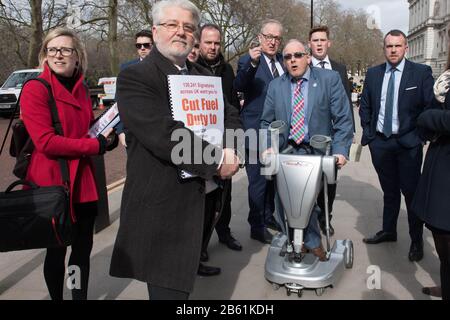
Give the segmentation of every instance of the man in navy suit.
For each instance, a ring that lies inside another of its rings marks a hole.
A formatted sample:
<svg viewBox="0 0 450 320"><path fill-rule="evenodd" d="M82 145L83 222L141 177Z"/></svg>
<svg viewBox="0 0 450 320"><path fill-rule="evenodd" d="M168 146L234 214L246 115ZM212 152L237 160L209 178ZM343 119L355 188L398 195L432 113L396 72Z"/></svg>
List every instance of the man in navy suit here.
<svg viewBox="0 0 450 320"><path fill-rule="evenodd" d="M328 26L318 26L311 29L309 33L309 45L311 49L311 66L331 70L336 70L339 74L349 101L349 106L352 117L353 130L355 133L355 126L353 110L351 99L351 91L347 74L346 66L330 59L328 55L328 50L331 46L330 34ZM326 233L325 226L325 213L323 189L322 188L318 200L318 204L321 209L319 216L319 224L321 229L324 234ZM336 195L336 190L337 184L328 184L328 208L331 221L334 200ZM329 226L330 230L330 235L334 235L334 229L330 222Z"/></svg>
<svg viewBox="0 0 450 320"><path fill-rule="evenodd" d="M423 224L409 208L419 179L422 161L423 145L416 126L417 117L432 101L434 80L429 66L414 63L404 58L408 48L406 35L401 30L392 30L384 37L384 51L387 62L368 70L363 89L360 108L361 125L363 129L361 145L369 145L373 164L379 178L380 184L384 194L383 225L382 229L372 237L363 239L364 243L371 244L397 240L397 223L401 200L401 192L404 195L407 209L411 244L408 257L410 261L420 261L423 256Z"/></svg>
<svg viewBox="0 0 450 320"><path fill-rule="evenodd" d="M272 81L269 86L261 119L261 129L266 130L273 121L281 120L290 125L289 129L282 132L279 143L280 152L289 145L293 147L295 154L309 154L314 153L309 144L310 138L315 135L324 135L332 138L331 152L336 158L337 166L341 167L346 164L353 137L353 127L348 98L338 73L333 71L320 68L310 67L310 57L303 44L295 39L291 39L286 45L283 51L284 60L288 73ZM320 240L320 233L317 223L317 214L320 209L316 206L312 213L305 234L304 245L309 249L322 261L326 260L325 253ZM276 206L281 221L285 220L281 205Z"/></svg>
<svg viewBox="0 0 450 320"><path fill-rule="evenodd" d="M153 36L151 31L149 30L142 30L135 35L135 46L137 51L138 57L138 58L131 60L120 65L120 71L129 66L139 62L143 60L150 52L153 46Z"/></svg>
<svg viewBox="0 0 450 320"><path fill-rule="evenodd" d="M239 59L237 73L234 83L234 89L238 92L243 92L245 101L241 112L241 117L245 130L253 129L257 132L260 127L260 120L267 91L268 86L271 81L284 73L281 55L278 53L282 40L283 27L279 21L273 20L267 20L263 22L258 39L260 44L250 48L248 53ZM267 231L266 227L279 228L276 223L273 217L274 205L273 200L274 194L273 187L273 183L267 183L265 177L261 175L260 170L261 168L258 155L258 150L252 150L252 148L247 148L247 153L246 169L249 182L248 191L250 212L249 212L248 221L251 227L251 238L259 241L263 243L270 243L272 238L271 234Z"/></svg>
<svg viewBox="0 0 450 320"><path fill-rule="evenodd" d="M153 38L152 31L148 30L142 30L135 35L135 45L138 54L138 58L131 60L120 65L120 72L127 67L137 63L143 60L150 52L153 46ZM119 137L119 140L124 147L127 147L125 139L125 134L122 122L120 122L115 128L117 133Z"/></svg>

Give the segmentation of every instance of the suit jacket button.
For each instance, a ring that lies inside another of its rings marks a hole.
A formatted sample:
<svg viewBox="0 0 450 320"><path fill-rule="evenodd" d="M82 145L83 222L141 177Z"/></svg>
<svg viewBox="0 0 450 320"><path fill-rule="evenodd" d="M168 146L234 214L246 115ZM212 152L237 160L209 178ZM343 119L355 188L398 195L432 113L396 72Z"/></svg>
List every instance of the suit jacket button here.
<svg viewBox="0 0 450 320"><path fill-rule="evenodd" d="M200 188L198 189L200 193L204 193L205 189L205 187L201 186L202 187L198 187Z"/></svg>

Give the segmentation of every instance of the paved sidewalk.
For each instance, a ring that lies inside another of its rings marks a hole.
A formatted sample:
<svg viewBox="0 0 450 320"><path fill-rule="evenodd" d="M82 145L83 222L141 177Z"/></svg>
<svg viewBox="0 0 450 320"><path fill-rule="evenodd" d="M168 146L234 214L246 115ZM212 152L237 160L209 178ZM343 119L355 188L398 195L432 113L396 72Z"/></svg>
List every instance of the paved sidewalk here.
<svg viewBox="0 0 450 320"><path fill-rule="evenodd" d="M421 287L436 284L439 280L439 261L436 254L431 233L426 229L424 233L424 259L418 263L410 263L407 257L410 242L408 233L406 211L403 203L398 224L398 241L394 243L384 243L376 245L367 245L362 242L362 238L380 230L382 221L382 195L376 174L372 166L368 149L364 147L360 163L350 163L340 171L337 195L334 207L333 225L336 232L333 239L352 239L354 244L355 256L353 268L345 270L343 276L334 288L327 289L322 297L317 297L313 290L304 290L302 299L326 300L331 299L431 299L421 293ZM297 300L296 295L286 297L286 291L282 289L275 291L264 278L264 265L268 247L249 238L250 228L246 220L248 212L247 193L247 180L243 170L234 179L232 201L233 216L231 222L232 232L243 245L243 252L233 252L218 242L217 235L213 235L209 248L210 261L206 264L222 267L222 274L216 277L204 278L198 277L191 299L249 299L253 300L282 299ZM110 258L119 222L118 218L122 187L120 187L109 194L110 217L113 222L111 226L96 235L91 260L91 270L89 299L148 299L146 285L136 281L109 277ZM0 299L49 299L42 273L44 250L31 250L19 252L0 253ZM370 290L367 286L367 280L370 275L367 271L368 266L379 266L381 273L381 289ZM70 294L66 291L65 297L70 299Z"/></svg>

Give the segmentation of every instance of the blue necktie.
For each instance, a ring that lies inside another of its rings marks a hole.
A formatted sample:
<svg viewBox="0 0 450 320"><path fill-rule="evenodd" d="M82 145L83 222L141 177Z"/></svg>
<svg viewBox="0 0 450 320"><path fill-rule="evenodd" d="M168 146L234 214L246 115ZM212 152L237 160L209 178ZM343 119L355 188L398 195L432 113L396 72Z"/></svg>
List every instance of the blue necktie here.
<svg viewBox="0 0 450 320"><path fill-rule="evenodd" d="M385 109L384 118L383 133L386 137L390 137L392 134L392 128L393 108L394 102L395 80L395 74L396 68L391 68L390 73L391 71L391 75L388 84L387 92L386 96Z"/></svg>

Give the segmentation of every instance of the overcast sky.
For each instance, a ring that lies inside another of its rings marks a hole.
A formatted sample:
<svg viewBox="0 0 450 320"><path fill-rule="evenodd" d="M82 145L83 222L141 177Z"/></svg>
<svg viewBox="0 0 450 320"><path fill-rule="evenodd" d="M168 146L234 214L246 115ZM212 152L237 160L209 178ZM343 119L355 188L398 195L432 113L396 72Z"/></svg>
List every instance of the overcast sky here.
<svg viewBox="0 0 450 320"><path fill-rule="evenodd" d="M399 29L408 34L409 18L409 4L407 0L383 0L379 1L363 0L336 0L341 5L342 9L361 9L366 10L375 14L376 18L379 22L382 32L385 33L392 29Z"/></svg>

